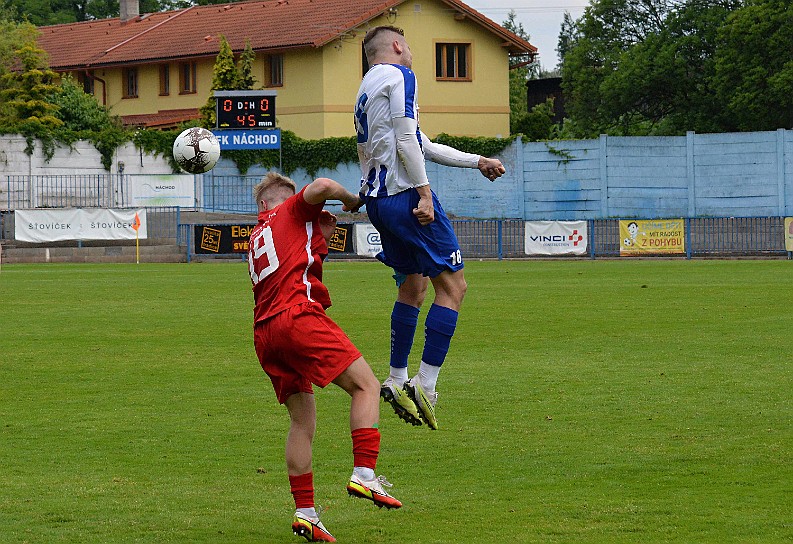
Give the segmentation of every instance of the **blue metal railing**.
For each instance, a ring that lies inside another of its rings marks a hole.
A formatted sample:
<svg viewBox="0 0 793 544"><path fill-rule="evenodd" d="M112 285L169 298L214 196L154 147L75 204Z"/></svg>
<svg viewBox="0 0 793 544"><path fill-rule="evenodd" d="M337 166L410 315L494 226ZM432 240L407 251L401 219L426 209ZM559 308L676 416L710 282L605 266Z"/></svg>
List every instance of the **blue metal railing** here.
<svg viewBox="0 0 793 544"><path fill-rule="evenodd" d="M793 259L793 254L785 250L784 218L778 217L760 218L697 218L685 220L686 240L686 252L677 255L645 253L645 256L660 255L673 258L684 258L716 256L786 256ZM525 229L526 221L517 219L495 219L491 220L451 220L464 256L468 258L494 258L500 260L507 258L528 258L524 251ZM620 257L619 219L588 220L588 257L592 259ZM179 224L177 242L187 247L187 260L191 260L193 256L193 224ZM351 257L351 254L332 254L331 256ZM551 258L576 258L563 256L554 256ZM252 216L249 223L255 222Z"/></svg>

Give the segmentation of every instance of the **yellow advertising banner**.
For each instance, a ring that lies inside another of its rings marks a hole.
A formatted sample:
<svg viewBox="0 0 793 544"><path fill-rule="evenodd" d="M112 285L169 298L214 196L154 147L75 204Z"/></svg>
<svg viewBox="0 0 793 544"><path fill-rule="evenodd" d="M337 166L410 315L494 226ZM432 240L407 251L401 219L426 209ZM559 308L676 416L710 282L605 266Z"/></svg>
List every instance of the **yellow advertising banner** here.
<svg viewBox="0 0 793 544"><path fill-rule="evenodd" d="M620 220L619 224L620 238L620 255L663 254L676 254L685 253L685 219L629 220Z"/></svg>
<svg viewBox="0 0 793 544"><path fill-rule="evenodd" d="M785 247L787 252L793 252L793 217L786 217L785 220Z"/></svg>

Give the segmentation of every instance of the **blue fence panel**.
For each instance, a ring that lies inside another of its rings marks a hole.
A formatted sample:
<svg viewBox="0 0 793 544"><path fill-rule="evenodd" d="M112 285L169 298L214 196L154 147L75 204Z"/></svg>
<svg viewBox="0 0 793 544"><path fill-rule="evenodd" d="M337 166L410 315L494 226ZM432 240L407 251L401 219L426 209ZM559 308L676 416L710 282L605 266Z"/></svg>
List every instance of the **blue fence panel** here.
<svg viewBox="0 0 793 544"><path fill-rule="evenodd" d="M4 194L0 196L0 209L10 210L29 207L30 194L28 180L30 176L15 176L6 176L3 184Z"/></svg>
<svg viewBox="0 0 793 544"><path fill-rule="evenodd" d="M147 236L149 240L178 240L178 228L181 218L181 209L178 207L152 207L146 208L147 224Z"/></svg>
<svg viewBox="0 0 793 544"><path fill-rule="evenodd" d="M611 257L620 255L620 243L619 220L600 219L589 222L592 230L591 236L593 252L595 257Z"/></svg>
<svg viewBox="0 0 793 544"><path fill-rule="evenodd" d="M700 218L686 221L686 257L731 256L786 256L783 216L762 218ZM515 258L529 258L525 253L525 222L521 220L451 220L465 259L480 258L494 259ZM615 219L588 220L589 238L589 259L620 257L620 241L619 220ZM193 239L192 224L179 224L177 243L188 247L188 261L192 254ZM554 256L550 258L582 258L578 256ZM685 255L662 255L678 259ZM545 258L537 255L530 258Z"/></svg>
<svg viewBox="0 0 793 544"><path fill-rule="evenodd" d="M785 244L784 217L740 217L738 218L698 218L690 220L690 251L693 256L768 255L782 255L786 253Z"/></svg>
<svg viewBox="0 0 793 544"><path fill-rule="evenodd" d="M253 199L252 190L255 185L261 181L261 176L208 175L204 175L204 181L203 208L208 211L218 212L251 213L256 213L256 204Z"/></svg>

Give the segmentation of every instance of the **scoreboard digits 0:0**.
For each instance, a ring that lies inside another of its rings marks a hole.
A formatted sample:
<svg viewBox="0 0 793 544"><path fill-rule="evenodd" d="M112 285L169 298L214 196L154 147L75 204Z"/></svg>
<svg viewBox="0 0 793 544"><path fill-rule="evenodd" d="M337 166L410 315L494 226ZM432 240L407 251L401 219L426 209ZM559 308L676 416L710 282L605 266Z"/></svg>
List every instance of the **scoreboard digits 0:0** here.
<svg viewBox="0 0 793 544"><path fill-rule="evenodd" d="M275 98L274 94L263 95L259 93L243 94L239 91L220 91L215 93L216 100L217 128L225 129L264 128L275 128Z"/></svg>

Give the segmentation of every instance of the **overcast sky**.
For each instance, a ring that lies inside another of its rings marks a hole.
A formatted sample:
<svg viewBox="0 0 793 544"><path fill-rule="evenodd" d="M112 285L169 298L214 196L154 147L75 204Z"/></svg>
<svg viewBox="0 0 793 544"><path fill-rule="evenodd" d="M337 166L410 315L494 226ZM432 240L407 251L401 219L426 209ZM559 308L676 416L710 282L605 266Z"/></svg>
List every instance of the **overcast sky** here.
<svg viewBox="0 0 793 544"><path fill-rule="evenodd" d="M522 24L525 31L530 37L530 42L538 48L541 64L545 70L552 70L556 67L558 60L556 49L561 25L565 11L569 11L574 20L578 19L589 4L588 0L461 0L500 25L506 20L511 9L516 12L518 23Z"/></svg>

